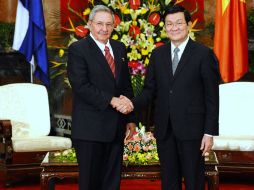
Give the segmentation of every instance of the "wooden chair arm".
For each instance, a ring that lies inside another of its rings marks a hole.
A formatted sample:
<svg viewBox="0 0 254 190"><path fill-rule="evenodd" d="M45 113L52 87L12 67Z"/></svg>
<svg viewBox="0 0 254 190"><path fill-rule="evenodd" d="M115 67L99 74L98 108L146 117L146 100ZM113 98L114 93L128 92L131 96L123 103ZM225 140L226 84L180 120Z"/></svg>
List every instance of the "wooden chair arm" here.
<svg viewBox="0 0 254 190"><path fill-rule="evenodd" d="M12 139L12 126L10 120L0 120L0 161L3 162L7 164L12 162L13 152Z"/></svg>

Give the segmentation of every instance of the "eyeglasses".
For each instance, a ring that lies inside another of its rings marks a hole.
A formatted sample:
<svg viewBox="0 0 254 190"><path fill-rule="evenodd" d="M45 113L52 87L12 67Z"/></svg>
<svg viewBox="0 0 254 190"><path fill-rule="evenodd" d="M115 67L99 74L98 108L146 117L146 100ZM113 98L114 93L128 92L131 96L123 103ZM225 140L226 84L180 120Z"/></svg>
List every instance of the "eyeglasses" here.
<svg viewBox="0 0 254 190"><path fill-rule="evenodd" d="M97 27L101 29L102 29L105 25L107 29L112 29L114 27L114 23L108 23L98 22L92 21L95 25Z"/></svg>
<svg viewBox="0 0 254 190"><path fill-rule="evenodd" d="M175 23L171 22L167 22L165 23L165 27L171 29L175 26L175 27L179 28L186 24L186 22L184 22L180 21Z"/></svg>

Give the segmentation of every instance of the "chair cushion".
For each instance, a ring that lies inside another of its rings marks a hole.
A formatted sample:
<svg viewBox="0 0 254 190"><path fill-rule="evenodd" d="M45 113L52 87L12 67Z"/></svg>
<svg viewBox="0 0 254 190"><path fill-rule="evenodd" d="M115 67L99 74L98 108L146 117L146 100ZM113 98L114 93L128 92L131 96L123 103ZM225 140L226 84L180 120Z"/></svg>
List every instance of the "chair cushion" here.
<svg viewBox="0 0 254 190"><path fill-rule="evenodd" d="M12 138L14 152L25 152L44 151L50 151L66 149L71 148L72 144L71 140L69 138L56 136L43 136L45 137L25 138Z"/></svg>
<svg viewBox="0 0 254 190"><path fill-rule="evenodd" d="M254 151L254 138L246 138L244 137L232 138L220 136L215 136L214 139L214 143L213 150L222 150L239 151Z"/></svg>

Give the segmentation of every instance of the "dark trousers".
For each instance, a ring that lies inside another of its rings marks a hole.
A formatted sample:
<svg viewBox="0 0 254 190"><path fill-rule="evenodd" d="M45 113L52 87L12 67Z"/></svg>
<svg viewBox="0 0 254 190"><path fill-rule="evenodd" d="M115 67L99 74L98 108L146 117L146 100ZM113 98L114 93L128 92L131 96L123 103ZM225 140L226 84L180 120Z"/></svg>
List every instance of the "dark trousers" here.
<svg viewBox="0 0 254 190"><path fill-rule="evenodd" d="M200 150L201 140L194 140L182 141L178 139L170 132L165 139L157 141L158 151L161 167L162 190L182 190L182 179L184 179L185 189L188 190L205 190L205 168L204 157L202 157L202 153Z"/></svg>
<svg viewBox="0 0 254 190"><path fill-rule="evenodd" d="M107 143L103 142L97 142L81 140L73 140L74 147L76 152L79 168L79 190L119 190L120 188L121 171L122 165L123 143L123 139L118 138L111 142Z"/></svg>

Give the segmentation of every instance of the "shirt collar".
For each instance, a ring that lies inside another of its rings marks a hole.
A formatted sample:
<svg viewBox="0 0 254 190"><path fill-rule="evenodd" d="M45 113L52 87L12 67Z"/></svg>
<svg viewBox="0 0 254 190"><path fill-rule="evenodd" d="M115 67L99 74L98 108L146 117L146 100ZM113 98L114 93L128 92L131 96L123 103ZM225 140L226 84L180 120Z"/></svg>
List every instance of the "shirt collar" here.
<svg viewBox="0 0 254 190"><path fill-rule="evenodd" d="M181 56L182 55L185 48L188 42L190 37L188 36L185 41L181 43L178 47L180 51L179 50L178 54L180 60ZM175 52L173 52L176 47L171 41L171 54L173 57L174 53Z"/></svg>
<svg viewBox="0 0 254 190"><path fill-rule="evenodd" d="M93 35L92 34L91 32L90 34L91 38L92 38L103 53L104 54L105 54L105 50L104 52L105 46L108 46L110 50L111 53L112 51L112 50L111 46L109 42L109 39L106 44L106 45L95 39Z"/></svg>

